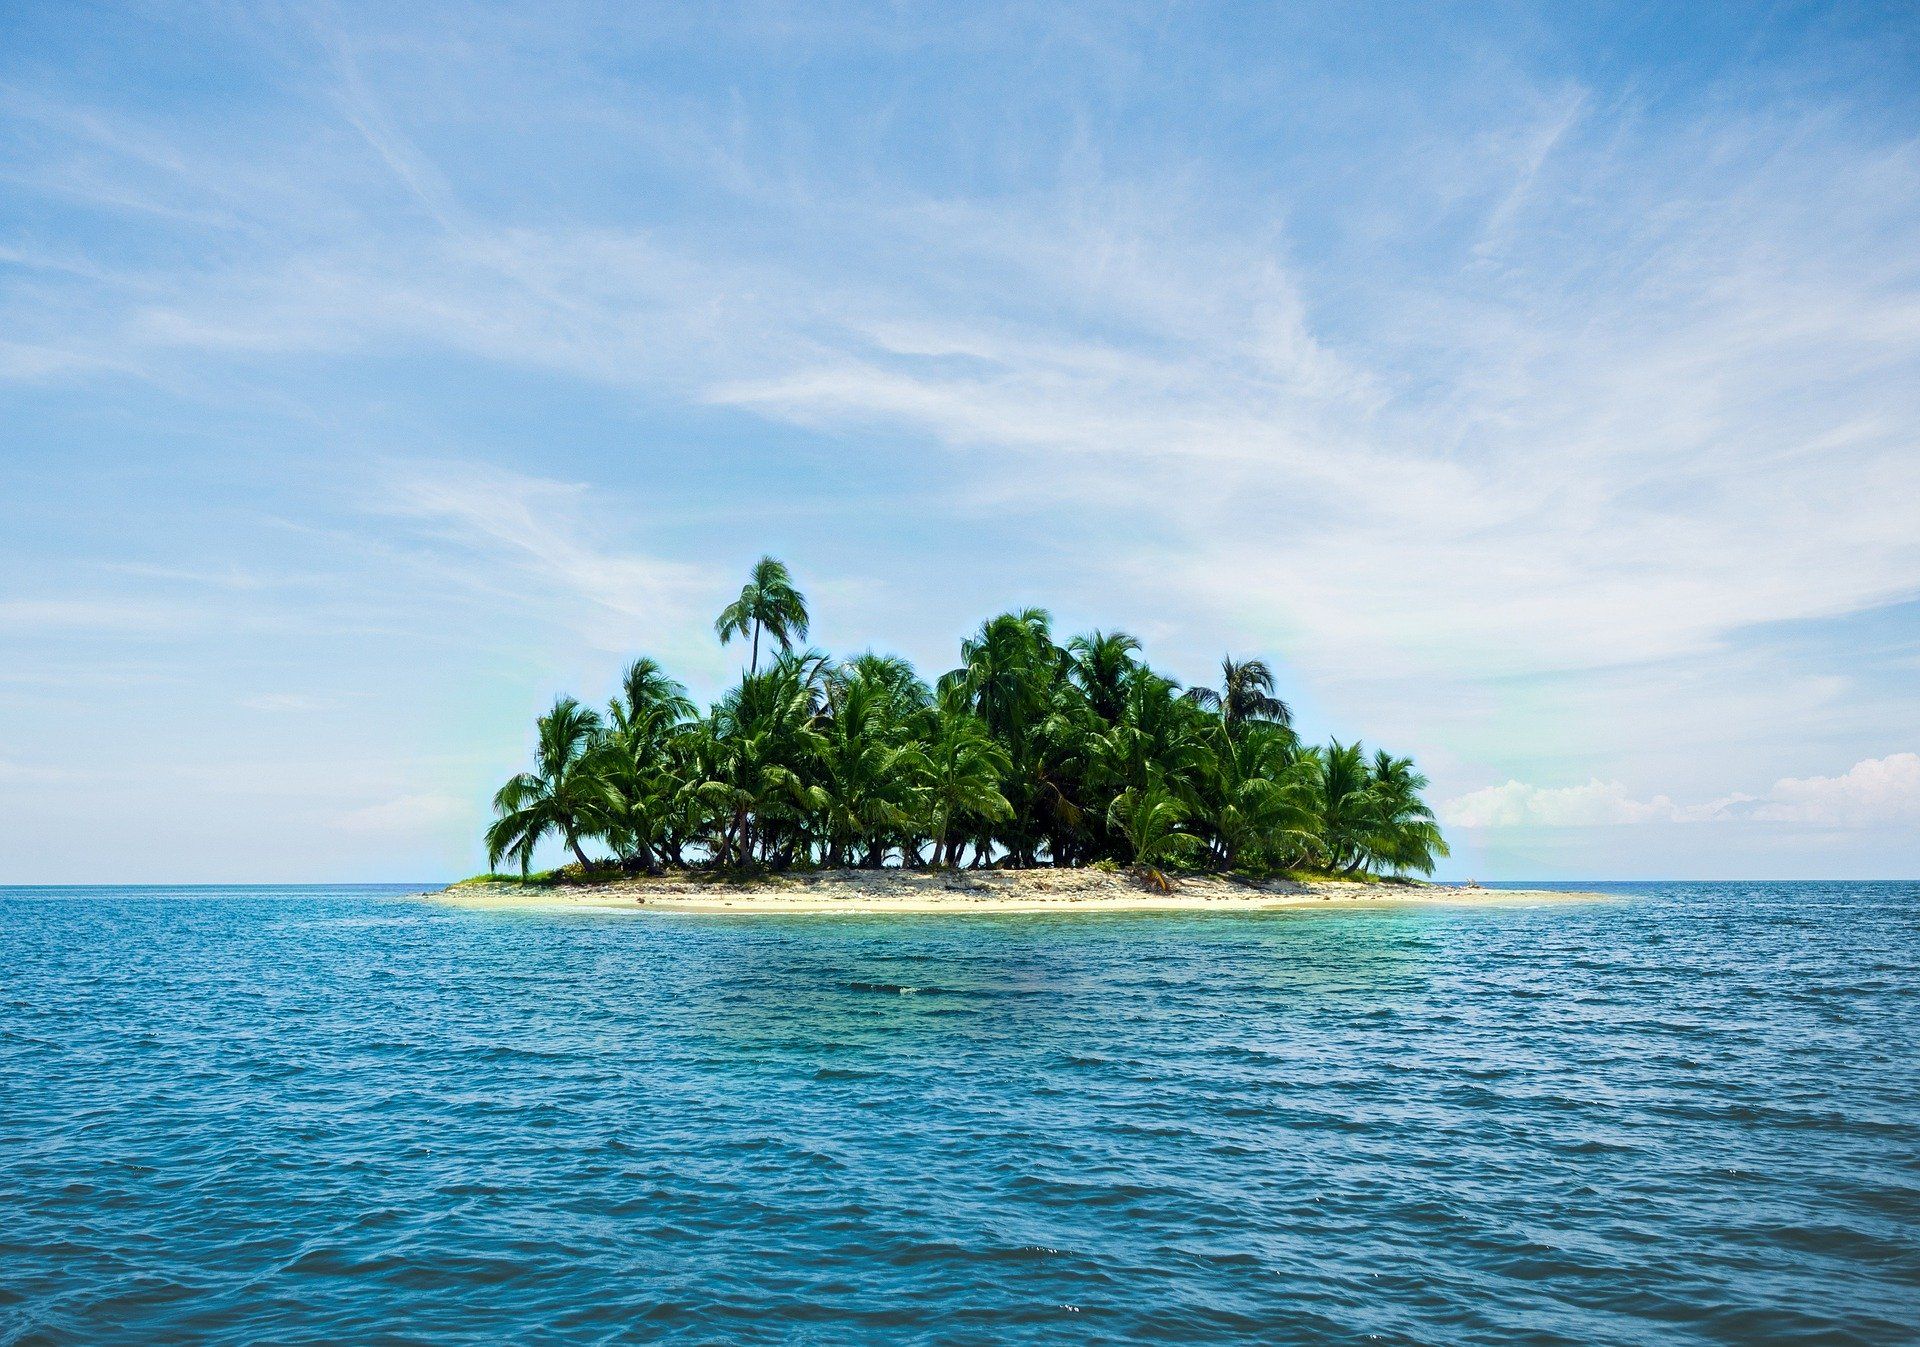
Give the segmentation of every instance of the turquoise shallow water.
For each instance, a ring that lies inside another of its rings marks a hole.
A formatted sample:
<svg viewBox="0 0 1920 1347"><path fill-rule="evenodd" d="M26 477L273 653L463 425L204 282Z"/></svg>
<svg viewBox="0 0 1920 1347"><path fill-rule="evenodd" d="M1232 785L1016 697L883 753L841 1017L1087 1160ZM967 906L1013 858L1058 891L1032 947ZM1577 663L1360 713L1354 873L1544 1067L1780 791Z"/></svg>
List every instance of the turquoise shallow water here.
<svg viewBox="0 0 1920 1347"><path fill-rule="evenodd" d="M0 890L0 1342L992 1342L1914 1342L1920 1322L1920 886L1885 884L1637 885L1612 904L1256 915L812 918L481 914L444 910L383 889Z"/></svg>

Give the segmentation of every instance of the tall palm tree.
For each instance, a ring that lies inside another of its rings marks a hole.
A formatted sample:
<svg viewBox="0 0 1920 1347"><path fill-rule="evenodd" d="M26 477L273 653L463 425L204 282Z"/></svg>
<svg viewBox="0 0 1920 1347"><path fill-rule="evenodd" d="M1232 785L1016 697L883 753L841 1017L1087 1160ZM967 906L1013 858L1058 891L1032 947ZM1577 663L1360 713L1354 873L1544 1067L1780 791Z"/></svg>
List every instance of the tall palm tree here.
<svg viewBox="0 0 1920 1347"><path fill-rule="evenodd" d="M1212 753L1203 759L1198 775L1199 816L1210 836L1213 862L1222 870L1249 869L1267 873L1314 853L1318 847L1312 789L1318 778L1315 760L1300 755L1290 733L1276 726L1256 725L1237 736L1215 726Z"/></svg>
<svg viewBox="0 0 1920 1347"><path fill-rule="evenodd" d="M1384 751L1376 753L1369 772L1374 817L1365 841L1369 859L1377 868L1399 872L1412 870L1431 875L1437 859L1451 854L1431 810L1419 796L1429 783L1408 758L1396 758Z"/></svg>
<svg viewBox="0 0 1920 1347"><path fill-rule="evenodd" d="M1083 693L1094 712L1111 724L1120 719L1125 700L1127 681L1140 666L1137 657L1140 647L1136 639L1124 632L1105 633L1097 630L1090 634L1074 637L1067 646L1071 659L1070 676Z"/></svg>
<svg viewBox="0 0 1920 1347"><path fill-rule="evenodd" d="M1249 722L1267 722L1290 728L1292 721L1291 707L1274 694L1274 674L1263 660L1234 661L1230 656L1222 659L1222 684L1219 690L1196 686L1185 695L1197 705L1219 713L1228 729L1232 731Z"/></svg>
<svg viewBox="0 0 1920 1347"><path fill-rule="evenodd" d="M1051 639L1050 616L1045 610L1031 608L991 618L961 648L963 664L940 679L939 691L975 713L1012 762L1002 787L1014 810L999 839L1015 868L1031 865L1044 827L1043 811L1057 804L1057 791L1042 772L1042 735L1064 676L1067 656Z"/></svg>
<svg viewBox="0 0 1920 1347"><path fill-rule="evenodd" d="M809 626L809 617L804 598L795 587L787 567L772 556L763 556L754 566L749 580L736 600L725 608L716 620L715 630L724 646L735 636L751 636L752 646L750 673L756 673L761 631L765 630L776 639L783 651L790 650L795 639L806 639Z"/></svg>
<svg viewBox="0 0 1920 1347"><path fill-rule="evenodd" d="M888 686L858 674L832 683L829 712L821 729L816 765L825 802L822 839L827 865L839 866L855 846L865 850L861 863L872 868L882 864L890 836L897 836L907 828L912 769L918 762L918 748L903 742L889 718Z"/></svg>
<svg viewBox="0 0 1920 1347"><path fill-rule="evenodd" d="M1367 840L1376 823L1375 798L1370 790L1371 779L1364 751L1359 743L1343 745L1335 739L1326 748L1314 750L1314 764L1317 770L1314 783L1315 807L1319 818L1322 843L1330 867L1353 874L1363 869L1368 858Z"/></svg>
<svg viewBox="0 0 1920 1347"><path fill-rule="evenodd" d="M923 821L934 842L934 864L949 867L957 865L962 847L982 830L1010 818L1013 810L1000 785L1010 765L1006 751L988 735L984 725L969 712L948 707L937 712L937 723L922 756L923 785L922 790Z"/></svg>
<svg viewBox="0 0 1920 1347"><path fill-rule="evenodd" d="M564 696L538 722L535 770L513 776L494 796L496 820L486 834L490 868L497 866L504 855L516 858L524 876L539 841L557 831L583 868L591 865L580 844L602 802L603 786L594 769L593 753L602 725L597 713Z"/></svg>
<svg viewBox="0 0 1920 1347"><path fill-rule="evenodd" d="M626 866L657 870L661 853L675 853L669 834L681 811L681 793L686 783L677 760L675 741L696 711L684 688L651 659L641 658L629 666L622 679L622 692L609 705L605 732L600 737L593 754L593 765L603 787L602 836Z"/></svg>

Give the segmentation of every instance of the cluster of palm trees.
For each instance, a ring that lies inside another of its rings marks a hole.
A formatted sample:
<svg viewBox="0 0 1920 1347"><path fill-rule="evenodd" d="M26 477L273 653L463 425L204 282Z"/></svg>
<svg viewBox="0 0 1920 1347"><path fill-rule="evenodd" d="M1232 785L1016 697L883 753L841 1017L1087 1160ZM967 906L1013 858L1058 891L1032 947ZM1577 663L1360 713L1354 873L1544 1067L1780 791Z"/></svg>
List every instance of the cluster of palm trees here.
<svg viewBox="0 0 1920 1347"><path fill-rule="evenodd" d="M929 686L904 659L868 653L838 662L805 647L809 613L784 564L766 557L715 624L723 644L739 636L751 645L747 671L704 715L653 659L636 660L604 714L564 697L539 721L535 766L500 788L486 841L492 866L509 859L525 874L541 841L556 836L583 868L605 865L650 872L695 865L738 871L798 867L1126 865L1164 886L1169 871L1429 873L1447 850L1411 761L1349 745L1303 746L1264 662L1224 660L1220 687L1188 689L1147 667L1132 636L1097 631L1056 644L1048 614L1035 608L993 617L962 645L960 665ZM778 649L760 670L763 638ZM588 843L611 854L596 863Z"/></svg>

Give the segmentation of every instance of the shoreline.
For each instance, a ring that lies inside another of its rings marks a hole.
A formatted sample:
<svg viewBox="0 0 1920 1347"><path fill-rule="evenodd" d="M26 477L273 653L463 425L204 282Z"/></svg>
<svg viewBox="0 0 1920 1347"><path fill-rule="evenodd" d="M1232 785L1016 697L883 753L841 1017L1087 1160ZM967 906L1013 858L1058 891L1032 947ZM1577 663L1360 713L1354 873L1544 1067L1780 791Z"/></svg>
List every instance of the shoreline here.
<svg viewBox="0 0 1920 1347"><path fill-rule="evenodd" d="M746 883L681 876L619 878L603 882L547 886L492 881L463 883L423 895L434 901L467 910L726 914L1156 912L1255 911L1401 906L1505 906L1607 899L1597 892L1497 889L1435 884L1307 880L1240 881L1211 875L1180 878L1171 892L1161 892L1127 873L1090 869L965 871L835 870L773 877Z"/></svg>

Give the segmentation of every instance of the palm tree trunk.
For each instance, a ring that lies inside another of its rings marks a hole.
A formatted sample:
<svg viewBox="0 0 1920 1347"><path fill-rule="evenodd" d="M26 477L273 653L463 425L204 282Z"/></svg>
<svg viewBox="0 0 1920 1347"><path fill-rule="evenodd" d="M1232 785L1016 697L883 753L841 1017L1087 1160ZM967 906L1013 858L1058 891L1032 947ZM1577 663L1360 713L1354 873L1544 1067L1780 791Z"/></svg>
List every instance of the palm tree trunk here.
<svg viewBox="0 0 1920 1347"><path fill-rule="evenodd" d="M568 833L566 841L583 870L590 869L591 865L580 846L578 840L572 833Z"/></svg>
<svg viewBox="0 0 1920 1347"><path fill-rule="evenodd" d="M760 632L760 622L756 619L753 626L752 647L752 656L750 666L750 676L757 674L758 649Z"/></svg>

